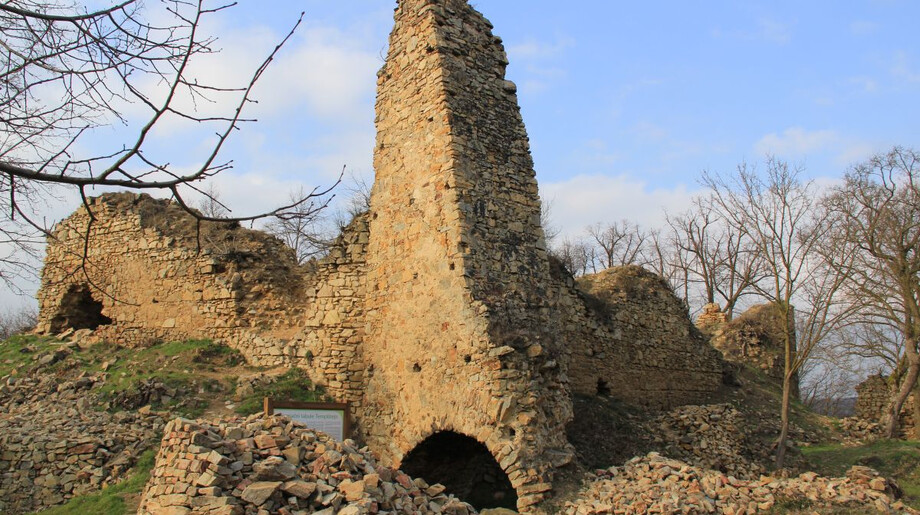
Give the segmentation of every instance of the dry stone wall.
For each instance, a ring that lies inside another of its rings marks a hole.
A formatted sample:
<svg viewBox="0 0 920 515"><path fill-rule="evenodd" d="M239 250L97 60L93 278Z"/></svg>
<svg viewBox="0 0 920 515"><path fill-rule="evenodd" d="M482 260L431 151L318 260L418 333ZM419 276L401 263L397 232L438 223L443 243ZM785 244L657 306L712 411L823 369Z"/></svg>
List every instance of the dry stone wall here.
<svg viewBox="0 0 920 515"><path fill-rule="evenodd" d="M411 478L400 472L377 464L366 449L357 449L352 442L339 443L324 434L312 431L279 416L264 419L255 416L204 423L177 418L167 424L155 467L145 488L138 513L145 515L186 515L191 514L236 515L263 513L306 513L352 515L372 513L403 513L464 515L475 512L468 505L444 494L444 487Z"/></svg>
<svg viewBox="0 0 920 515"><path fill-rule="evenodd" d="M891 400L891 386L888 378L880 374L877 374L869 377L856 387L857 398L855 406L855 417L862 420L881 424L885 422L887 410ZM905 402L902 408L899 419L899 431L902 436L917 436L918 430L914 414L915 406L915 394L911 394Z"/></svg>
<svg viewBox="0 0 920 515"><path fill-rule="evenodd" d="M584 291L546 254L535 173L513 83L504 79L507 56L490 23L464 0L399 0L386 64L378 74L376 173L369 212L355 218L324 259L309 266L297 266L292 252L271 236L225 224L199 224L175 205L143 195L108 194L91 201L88 212L82 208L55 229L42 275L40 330L55 333L66 327L95 327L98 337L132 346L155 340L213 338L240 350L252 364L301 366L337 400L351 402L358 437L388 466L397 465L422 444L464 437L483 445L516 491L518 509L531 511L550 491L553 470L573 459L564 432L572 413L571 393L611 395L642 406L667 407L702 400L719 386L722 362L691 325L685 309L660 280L636 267L611 271L585 281Z"/></svg>
<svg viewBox="0 0 920 515"><path fill-rule="evenodd" d="M29 513L62 503L73 497L94 492L103 487L123 480L142 452L154 444L165 423L157 414L128 412L109 413L97 410L91 398L104 382L104 374L85 375L73 381L62 381L50 374L25 377L7 376L0 386L0 513ZM58 356L71 352L64 346L48 356Z"/></svg>
<svg viewBox="0 0 920 515"><path fill-rule="evenodd" d="M703 402L720 387L722 378L721 361L718 354L694 327L682 302L672 292L663 279L637 266L615 267L599 273L579 278L577 283L558 265L556 305L567 345L571 351L569 370L573 392L584 395L607 395L641 406L656 408L668 408L684 404Z"/></svg>
<svg viewBox="0 0 920 515"><path fill-rule="evenodd" d="M371 237L368 249L368 284L365 356L376 368L367 380L367 438L372 448L383 449L383 462L399 463L403 456L428 437L445 430L467 435L485 444L518 490L521 509L536 503L549 488L550 468L572 458L563 428L572 415L563 365L544 296L549 273L539 221L539 201L528 145L512 84L503 78L507 60L500 40L491 34L491 25L464 0L400 0L386 64L378 75L376 178L371 198Z"/></svg>
<svg viewBox="0 0 920 515"><path fill-rule="evenodd" d="M730 362L749 365L762 371L777 384L782 384L784 373L784 342L783 317L776 304L768 303L753 306L739 316L727 322L719 323L711 312L704 320L703 329L711 335L710 342ZM797 398L799 394L799 383L798 374L794 374L792 381L792 395ZM791 315L788 323L792 329L793 341L793 350L795 346L794 322Z"/></svg>

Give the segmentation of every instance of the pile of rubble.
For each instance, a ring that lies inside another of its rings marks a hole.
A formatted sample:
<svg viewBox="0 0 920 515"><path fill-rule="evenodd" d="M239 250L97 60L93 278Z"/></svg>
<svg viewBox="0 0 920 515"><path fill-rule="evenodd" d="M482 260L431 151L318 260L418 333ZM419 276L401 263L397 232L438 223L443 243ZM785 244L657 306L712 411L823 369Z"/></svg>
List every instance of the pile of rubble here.
<svg viewBox="0 0 920 515"><path fill-rule="evenodd" d="M649 423L648 431L657 447L663 449L664 454L680 459L699 467L719 471L738 478L756 478L765 472L765 468L750 459L744 433L741 429L744 425L740 412L729 404L699 406L688 405L675 409L656 418Z"/></svg>
<svg viewBox="0 0 920 515"><path fill-rule="evenodd" d="M579 493L576 501L566 503L565 514L572 515L619 513L625 514L666 513L700 514L721 513L732 515L760 512L771 509L779 503L799 501L813 507L844 507L857 509L861 512L877 511L885 513L920 513L893 499L898 487L867 467L852 467L844 478L826 478L809 471L794 478L782 479L763 476L758 479L741 480L720 472L703 470L680 461L666 458L655 452L642 457L634 458L622 466L600 471L595 479Z"/></svg>
<svg viewBox="0 0 920 515"><path fill-rule="evenodd" d="M34 375L30 377L5 376L0 384L0 471L0 513L28 512L59 504L74 496L97 490L122 478L144 450L155 444L156 436L165 423L161 417L148 411L141 413L122 412L113 414L98 410L93 401L95 391L104 383L104 374L82 374L70 380L63 381L51 375ZM36 359L50 363L67 356L70 352L63 346Z"/></svg>
<svg viewBox="0 0 920 515"><path fill-rule="evenodd" d="M222 515L263 513L341 515L358 515L372 513L438 513L462 515L476 512L469 505L445 494L443 485L429 485L420 479L413 479L399 471L377 465L366 449L356 449L351 441L339 443L323 433L313 431L282 416L254 416L206 422L175 419L167 424L155 467L146 486L138 513L181 515L193 513Z"/></svg>
<svg viewBox="0 0 920 515"><path fill-rule="evenodd" d="M841 430L844 434L845 442L856 444L874 440L880 438L883 432L882 426L878 423L855 417L840 418L840 426Z"/></svg>

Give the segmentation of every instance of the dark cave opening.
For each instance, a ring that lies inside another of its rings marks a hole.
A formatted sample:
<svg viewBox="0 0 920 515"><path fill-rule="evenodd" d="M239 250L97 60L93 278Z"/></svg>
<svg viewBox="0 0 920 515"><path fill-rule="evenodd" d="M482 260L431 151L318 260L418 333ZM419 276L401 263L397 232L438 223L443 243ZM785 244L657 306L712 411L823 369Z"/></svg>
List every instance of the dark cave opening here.
<svg viewBox="0 0 920 515"><path fill-rule="evenodd" d="M103 305L93 297L89 286L84 284L71 285L63 297L56 313L51 322L51 333L58 333L70 328L77 330L82 329L89 329L94 330L103 325L111 324L113 320L102 314Z"/></svg>
<svg viewBox="0 0 920 515"><path fill-rule="evenodd" d="M431 435L405 456L400 468L410 476L422 478L430 484L440 483L446 487L446 492L455 496L480 510L487 508L505 508L516 510L517 495L508 477L485 446L473 438L450 431L443 431Z"/></svg>

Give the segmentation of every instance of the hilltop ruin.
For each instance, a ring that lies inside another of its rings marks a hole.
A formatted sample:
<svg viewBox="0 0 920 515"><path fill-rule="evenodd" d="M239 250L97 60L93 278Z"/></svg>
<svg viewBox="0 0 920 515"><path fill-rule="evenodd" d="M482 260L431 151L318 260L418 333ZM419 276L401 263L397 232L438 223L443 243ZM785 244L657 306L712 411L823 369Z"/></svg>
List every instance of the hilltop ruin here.
<svg viewBox="0 0 920 515"><path fill-rule="evenodd" d="M546 252L534 169L513 83L505 80L506 54L490 23L464 0L399 0L386 65L379 71L374 164L376 175L368 213L356 217L314 269L298 266L292 252L272 236L226 224L207 224L198 235L193 218L169 202L125 193L103 195L91 201L94 222L83 208L59 224L49 244L39 295L41 332L88 328L101 338L133 347L164 340L213 337L239 350L252 364L300 366L336 400L350 403L356 423L356 435L387 465L401 466L436 482L440 459L457 448L465 449L462 482L492 476L491 488L520 510L530 510L551 491L553 471L573 459L564 428L572 417L572 395L609 395L640 406L667 407L704 400L722 384L722 360L691 323L685 308L660 279L637 268L606 272L582 289Z"/></svg>

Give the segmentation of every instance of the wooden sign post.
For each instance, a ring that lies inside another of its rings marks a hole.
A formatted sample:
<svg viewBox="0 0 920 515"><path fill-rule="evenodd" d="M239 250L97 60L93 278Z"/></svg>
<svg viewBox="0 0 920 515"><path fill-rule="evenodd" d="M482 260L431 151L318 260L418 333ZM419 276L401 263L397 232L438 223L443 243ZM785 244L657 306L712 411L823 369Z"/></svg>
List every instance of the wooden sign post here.
<svg viewBox="0 0 920 515"><path fill-rule="evenodd" d="M277 401L268 397L264 397L264 415L282 414L311 428L328 434L340 443L351 435L351 417L348 403L287 402L283 401Z"/></svg>

